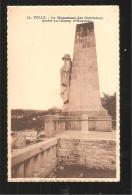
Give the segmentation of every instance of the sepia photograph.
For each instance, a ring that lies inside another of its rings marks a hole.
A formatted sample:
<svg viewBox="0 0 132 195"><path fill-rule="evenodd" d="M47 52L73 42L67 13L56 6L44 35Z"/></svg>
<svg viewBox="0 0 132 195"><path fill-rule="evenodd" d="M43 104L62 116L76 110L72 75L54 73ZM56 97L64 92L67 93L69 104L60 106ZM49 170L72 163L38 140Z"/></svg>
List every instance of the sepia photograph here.
<svg viewBox="0 0 132 195"><path fill-rule="evenodd" d="M120 87L119 58L119 6L115 5L99 6L7 6L7 49L8 60L7 64L8 70L8 175L8 181L13 182L116 182L120 182L120 118L119 114L120 106L120 96L119 91Z"/></svg>

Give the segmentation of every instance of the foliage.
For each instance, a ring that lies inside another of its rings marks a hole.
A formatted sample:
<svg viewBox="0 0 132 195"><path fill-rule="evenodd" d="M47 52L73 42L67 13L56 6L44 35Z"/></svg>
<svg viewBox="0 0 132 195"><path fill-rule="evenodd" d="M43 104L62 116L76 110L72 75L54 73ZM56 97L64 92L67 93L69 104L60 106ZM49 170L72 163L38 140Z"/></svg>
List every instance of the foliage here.
<svg viewBox="0 0 132 195"><path fill-rule="evenodd" d="M15 130L36 129L37 132L39 133L44 127L44 122L43 117L48 114L52 114L53 115L57 113L59 113L62 111L56 107L52 107L51 109L47 110L33 110L15 109L11 110L11 129L14 130Z"/></svg>
<svg viewBox="0 0 132 195"><path fill-rule="evenodd" d="M116 113L116 93L115 93L112 95L106 94L104 93L102 98L101 99L102 104L104 108L108 111L108 113L112 118L113 122L113 126L115 127Z"/></svg>
<svg viewBox="0 0 132 195"><path fill-rule="evenodd" d="M11 129L14 130L23 130L27 129L32 130L30 129L35 129L39 132L43 127L44 123L44 121L39 119L35 120L33 120L30 118L25 118L25 117L20 119L12 118L11 121Z"/></svg>

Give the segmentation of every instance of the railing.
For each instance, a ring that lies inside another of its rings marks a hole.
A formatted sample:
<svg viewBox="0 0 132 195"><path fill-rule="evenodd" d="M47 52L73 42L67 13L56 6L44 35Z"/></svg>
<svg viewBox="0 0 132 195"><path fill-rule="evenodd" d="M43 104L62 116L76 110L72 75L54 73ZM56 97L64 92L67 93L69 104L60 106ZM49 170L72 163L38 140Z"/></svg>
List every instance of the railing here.
<svg viewBox="0 0 132 195"><path fill-rule="evenodd" d="M69 116L71 117L64 116L48 115L44 117L45 129L44 127L45 134L47 137L51 137L56 135L56 133L61 132L65 130L82 130L86 127L87 130L91 131L95 130L96 131L111 131L112 129L112 121L110 116L101 116L89 117L86 115L82 115L81 117L77 116Z"/></svg>
<svg viewBox="0 0 132 195"><path fill-rule="evenodd" d="M56 166L57 162L56 151L57 139L55 138L51 138L47 140L41 142L27 147L20 150L16 151L12 153L12 157L11 161L12 173L11 171L12 178L24 178L41 177L45 177L50 174L50 173Z"/></svg>
<svg viewBox="0 0 132 195"><path fill-rule="evenodd" d="M83 130L83 127L84 129L86 125L87 130L91 131L94 130L101 130L108 131L112 129L111 118L112 117L89 117L87 116L86 118L74 116L75 117L65 118L67 117L60 119L59 123L62 120L64 122L65 126L65 130Z"/></svg>
<svg viewBox="0 0 132 195"><path fill-rule="evenodd" d="M65 130L65 122L64 117L59 117L53 120L54 125L54 129L56 133L60 132Z"/></svg>
<svg viewBox="0 0 132 195"><path fill-rule="evenodd" d="M44 116L44 128L45 136L48 137L52 137L56 135L56 134L65 130L65 121L63 116L51 115L48 115Z"/></svg>

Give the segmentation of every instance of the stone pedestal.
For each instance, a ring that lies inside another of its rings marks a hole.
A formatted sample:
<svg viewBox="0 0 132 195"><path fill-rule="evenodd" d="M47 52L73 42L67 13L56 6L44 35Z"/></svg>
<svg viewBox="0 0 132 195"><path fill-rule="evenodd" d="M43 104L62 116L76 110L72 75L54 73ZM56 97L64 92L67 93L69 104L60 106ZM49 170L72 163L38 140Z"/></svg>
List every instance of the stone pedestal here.
<svg viewBox="0 0 132 195"><path fill-rule="evenodd" d="M44 117L45 125L45 136L47 137L51 137L55 135L54 121L55 118L54 115L47 115Z"/></svg>

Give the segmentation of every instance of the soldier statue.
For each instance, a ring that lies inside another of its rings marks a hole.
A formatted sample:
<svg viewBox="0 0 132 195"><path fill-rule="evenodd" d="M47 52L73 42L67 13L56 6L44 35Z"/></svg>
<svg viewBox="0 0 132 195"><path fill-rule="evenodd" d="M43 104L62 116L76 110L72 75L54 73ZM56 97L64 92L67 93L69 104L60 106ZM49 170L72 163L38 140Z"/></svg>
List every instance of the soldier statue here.
<svg viewBox="0 0 132 195"><path fill-rule="evenodd" d="M61 77L61 96L63 100L64 104L68 102L69 100L69 92L70 82L71 70L71 66L72 64L71 59L69 54L65 54L63 58L62 58L64 62L64 64L60 71Z"/></svg>

